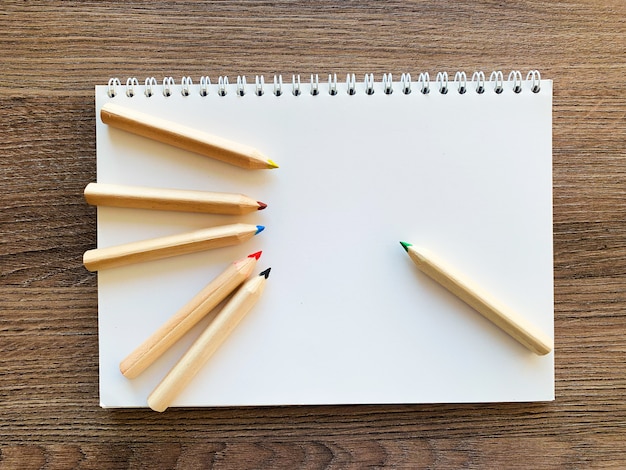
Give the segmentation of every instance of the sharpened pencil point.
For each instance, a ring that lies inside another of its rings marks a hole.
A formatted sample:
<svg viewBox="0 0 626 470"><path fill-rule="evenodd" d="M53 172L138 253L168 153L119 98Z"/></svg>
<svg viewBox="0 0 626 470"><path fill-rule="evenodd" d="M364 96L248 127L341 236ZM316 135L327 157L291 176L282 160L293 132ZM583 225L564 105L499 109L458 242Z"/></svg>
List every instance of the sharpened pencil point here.
<svg viewBox="0 0 626 470"><path fill-rule="evenodd" d="M411 243L403 242L401 241L400 243L405 250L406 251L408 252L409 247L413 245Z"/></svg>
<svg viewBox="0 0 626 470"><path fill-rule="evenodd" d="M257 232L256 230L255 235L260 233L261 232L265 229L265 226L259 225L257 225Z"/></svg>
<svg viewBox="0 0 626 470"><path fill-rule="evenodd" d="M268 268L260 273L259 276L263 276L267 279L271 270L271 268Z"/></svg>
<svg viewBox="0 0 626 470"><path fill-rule="evenodd" d="M280 168L279 167L273 160L269 159L267 160L268 166L268 167L272 169L276 168Z"/></svg>
<svg viewBox="0 0 626 470"><path fill-rule="evenodd" d="M248 255L249 258L255 258L257 260L259 259L262 253L262 251L259 251L252 254Z"/></svg>
<svg viewBox="0 0 626 470"><path fill-rule="evenodd" d="M259 204L258 210L262 210L266 208L267 206L268 205L260 201L257 201L258 206Z"/></svg>

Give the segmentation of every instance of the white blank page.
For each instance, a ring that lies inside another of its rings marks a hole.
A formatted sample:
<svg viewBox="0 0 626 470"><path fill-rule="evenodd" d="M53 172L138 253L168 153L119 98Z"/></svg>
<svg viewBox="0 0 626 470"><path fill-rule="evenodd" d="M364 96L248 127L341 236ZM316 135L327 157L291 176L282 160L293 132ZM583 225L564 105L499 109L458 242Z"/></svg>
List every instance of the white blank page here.
<svg viewBox="0 0 626 470"><path fill-rule="evenodd" d="M398 241L405 241L422 246L553 338L551 118L552 81L542 80L540 93L533 93L525 80L518 95L505 80L503 93L497 95L489 83L483 95L470 88L461 96L452 85L445 96L433 81L429 95L421 94L415 82L412 94L404 95L396 82L392 94L384 94L381 82L374 83L374 95L365 95L365 85L358 82L353 96L342 83L333 97L324 83L315 97L304 83L299 97L285 84L282 96L274 96L271 84L260 97L249 84L243 97L230 84L222 97L212 85L207 96L200 96L198 85L191 85L189 96L182 96L179 84L172 87L172 96L164 97L159 86L152 97L146 97L141 86L129 98L119 86L115 98L108 98L106 86L96 86L97 182L242 193L269 204L266 210L243 216L223 216L99 207L98 212L98 247L103 247L215 225L243 222L264 225L266 230L242 245L100 271L98 275L101 405L107 407L144 407L149 394L207 325L207 317L135 380L126 379L120 372L118 363L231 262L261 249L258 271L273 268L263 297L171 406L424 403L552 400L554 396L554 355L536 356L416 269ZM281 167L274 170L246 170L105 126L98 117L101 106L110 101L258 148Z"/></svg>

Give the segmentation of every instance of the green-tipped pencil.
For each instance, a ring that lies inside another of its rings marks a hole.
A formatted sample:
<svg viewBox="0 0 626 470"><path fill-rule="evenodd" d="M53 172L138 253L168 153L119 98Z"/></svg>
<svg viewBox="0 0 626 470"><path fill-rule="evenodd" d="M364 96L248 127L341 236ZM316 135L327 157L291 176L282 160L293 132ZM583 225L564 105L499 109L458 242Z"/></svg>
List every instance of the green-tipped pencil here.
<svg viewBox="0 0 626 470"><path fill-rule="evenodd" d="M400 242L416 266L423 272L478 312L531 351L539 355L546 355L554 348L551 341L521 317L507 310L488 295L477 288L469 286L468 282L450 270L443 267L442 263L424 250L418 248L407 242Z"/></svg>

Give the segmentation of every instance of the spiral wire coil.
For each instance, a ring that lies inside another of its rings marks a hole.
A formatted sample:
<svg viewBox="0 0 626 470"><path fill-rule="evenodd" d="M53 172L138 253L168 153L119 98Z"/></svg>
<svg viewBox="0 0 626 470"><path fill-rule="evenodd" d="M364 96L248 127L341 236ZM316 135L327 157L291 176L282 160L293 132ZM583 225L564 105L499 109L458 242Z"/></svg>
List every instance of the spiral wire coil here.
<svg viewBox="0 0 626 470"><path fill-rule="evenodd" d="M428 72L419 73L417 81L413 82L410 73L402 73L400 80L394 83L391 73L382 75L382 92L388 95L393 94L395 85L405 95L411 94L415 87L423 96L433 92L445 95L450 91L463 95L472 90L479 95L488 92L501 94L507 87L518 95L526 90L538 94L541 89L541 76L538 70L530 70L524 80L521 71L511 71L505 81L503 71L492 71L487 81L484 71L474 72L469 82L465 72L457 70L451 83L447 72L438 72L433 83ZM227 76L218 76L217 84L213 85L209 76L202 76L199 80L199 95L204 97L214 93L220 96L226 96L229 90L229 80ZM315 97L323 91L318 74L311 74L308 86L302 83L300 75L292 75L291 92L295 97L307 92ZM136 95L140 87L138 78L132 77L127 79L124 86L118 78L111 78L108 82L108 97L114 97L123 86L126 96L131 97ZM173 77L169 76L163 78L160 91L167 98L173 94L176 84ZM145 79L143 93L148 98L156 94L158 86L157 78L149 77ZM249 91L246 75L238 75L236 81L235 93L239 96L245 96ZM266 91L265 79L263 75L255 75L252 93L258 96L264 95ZM365 95L373 95L376 91L374 74L365 74L363 81ZM347 74L345 92L349 95L358 94L356 74ZM283 75L274 75L271 87L271 91L274 96L281 96L283 92ZM336 74L328 74L327 94L334 96L340 93ZM185 75L180 82L180 92L182 96L189 96L192 92L193 79Z"/></svg>

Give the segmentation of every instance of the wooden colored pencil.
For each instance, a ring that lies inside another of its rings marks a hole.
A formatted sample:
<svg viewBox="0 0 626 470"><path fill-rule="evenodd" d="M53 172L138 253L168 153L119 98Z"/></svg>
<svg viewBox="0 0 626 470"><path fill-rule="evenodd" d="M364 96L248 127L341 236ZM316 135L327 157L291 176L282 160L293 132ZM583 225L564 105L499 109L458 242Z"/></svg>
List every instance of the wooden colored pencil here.
<svg viewBox="0 0 626 470"><path fill-rule="evenodd" d="M241 194L174 189L157 188L99 183L89 183L84 190L85 199L90 205L143 209L221 214L243 215L258 210L265 209L268 205Z"/></svg>
<svg viewBox="0 0 626 470"><path fill-rule="evenodd" d="M401 242L411 259L421 271L430 277L473 308L478 312L531 351L539 355L548 354L553 348L552 341L522 318L507 310L485 293L474 287L470 287L468 282L450 270L443 267L443 264L431 255L409 243Z"/></svg>
<svg viewBox="0 0 626 470"><path fill-rule="evenodd" d="M135 378L148 367L240 285L247 279L254 269L261 254L260 251L244 258L231 263L228 268L210 282L138 347L125 358L120 364L120 370L124 376L130 379Z"/></svg>
<svg viewBox="0 0 626 470"><path fill-rule="evenodd" d="M269 159L259 151L252 147L235 142L192 128L142 112L113 103L106 103L101 109L100 116L103 123L122 130L212 158L247 169L270 169L278 167L275 162Z"/></svg>
<svg viewBox="0 0 626 470"><path fill-rule="evenodd" d="M184 233L154 238L110 247L89 250L83 254L83 265L90 271L117 267L135 263L159 259L201 251L238 244L244 242L263 230L264 226L238 223L197 230Z"/></svg>
<svg viewBox="0 0 626 470"><path fill-rule="evenodd" d="M148 397L148 406L154 410L161 412L168 408L174 399L183 390L259 299L265 287L266 281L269 275L270 269L267 269L244 284L233 296L204 331Z"/></svg>

